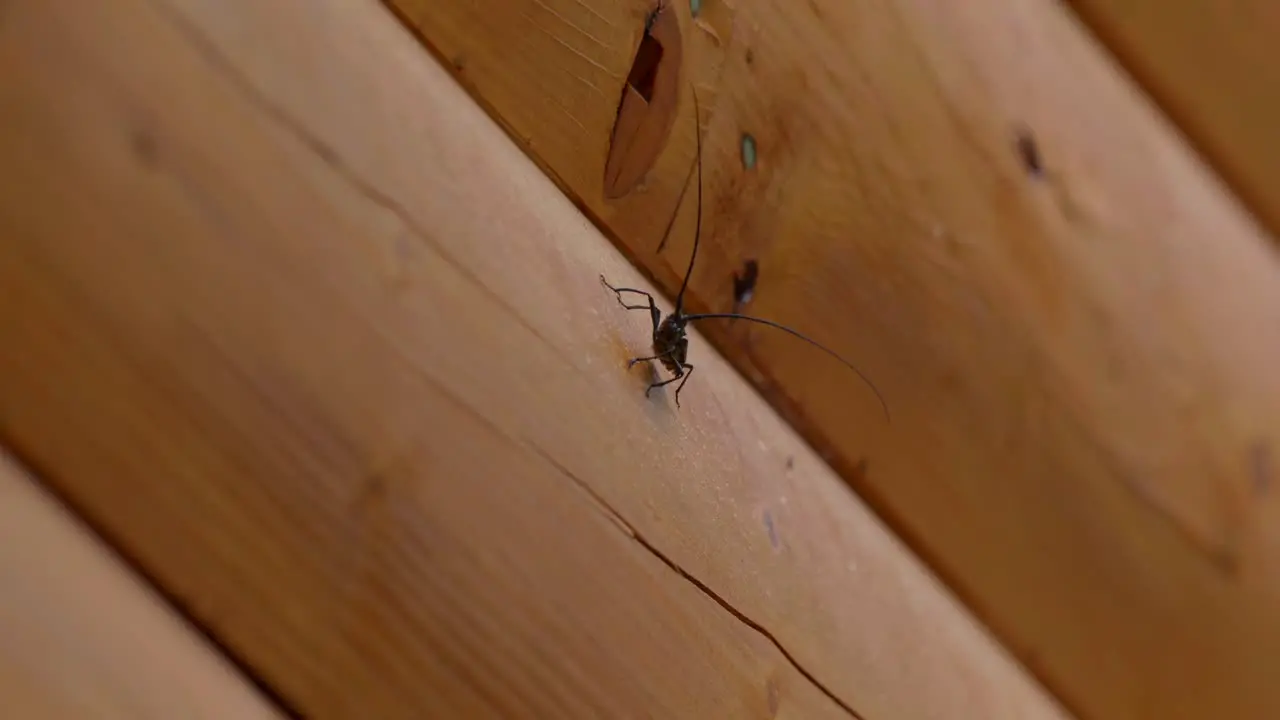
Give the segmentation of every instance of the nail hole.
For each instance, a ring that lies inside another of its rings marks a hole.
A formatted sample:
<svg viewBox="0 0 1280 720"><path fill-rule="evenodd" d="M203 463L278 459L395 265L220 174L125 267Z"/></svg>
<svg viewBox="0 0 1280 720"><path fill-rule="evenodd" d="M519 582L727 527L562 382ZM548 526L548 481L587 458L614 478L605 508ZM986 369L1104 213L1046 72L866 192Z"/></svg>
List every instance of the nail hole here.
<svg viewBox="0 0 1280 720"><path fill-rule="evenodd" d="M756 142L750 134L743 134L741 142L741 156L743 167L748 170L752 169L756 165L757 157L757 149Z"/></svg>
<svg viewBox="0 0 1280 720"><path fill-rule="evenodd" d="M1018 133L1017 142L1017 150L1024 168L1030 176L1038 178L1043 176L1044 172L1043 163L1037 143L1029 131L1023 130Z"/></svg>
<svg viewBox="0 0 1280 720"><path fill-rule="evenodd" d="M749 259L744 262L742 271L734 273L734 297L736 308L751 302L758 278L758 262L753 259Z"/></svg>

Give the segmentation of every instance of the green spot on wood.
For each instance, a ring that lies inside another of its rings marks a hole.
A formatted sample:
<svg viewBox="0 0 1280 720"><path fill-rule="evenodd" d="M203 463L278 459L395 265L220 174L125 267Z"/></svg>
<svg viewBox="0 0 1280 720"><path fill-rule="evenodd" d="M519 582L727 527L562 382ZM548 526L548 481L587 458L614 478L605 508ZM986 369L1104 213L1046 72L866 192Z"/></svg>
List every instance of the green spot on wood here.
<svg viewBox="0 0 1280 720"><path fill-rule="evenodd" d="M755 166L757 159L757 150L756 143L753 137L748 134L743 134L741 144L741 152L742 162L745 169L750 170Z"/></svg>

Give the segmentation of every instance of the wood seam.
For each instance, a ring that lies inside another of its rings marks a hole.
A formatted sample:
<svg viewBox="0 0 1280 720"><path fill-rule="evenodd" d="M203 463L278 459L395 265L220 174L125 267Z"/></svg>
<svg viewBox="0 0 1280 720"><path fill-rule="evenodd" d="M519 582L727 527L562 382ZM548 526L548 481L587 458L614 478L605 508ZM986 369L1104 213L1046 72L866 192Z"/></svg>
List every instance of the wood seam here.
<svg viewBox="0 0 1280 720"><path fill-rule="evenodd" d="M1157 83L1153 82L1151 73L1143 68L1104 25L1091 13L1080 7L1078 0L1063 0L1063 9L1074 17L1084 32L1094 39L1096 44L1112 61L1117 70L1144 96L1177 133L1190 152L1217 178L1237 201L1242 209L1262 228L1275 246L1280 247L1280 226L1270 221L1268 214L1260 209L1266 202L1252 191L1249 183L1237 172L1232 170L1222 154L1214 150L1212 142L1193 129L1194 123L1187 123L1187 113L1178 110L1165 92L1160 90Z"/></svg>
<svg viewBox="0 0 1280 720"><path fill-rule="evenodd" d="M20 444L4 434L0 425L0 453L7 454L16 468L25 474L62 507L73 521L97 540L101 548L120 564L167 609L173 613L174 620L205 643L207 648L223 658L236 678L248 685L279 713L291 720L305 720L306 716L265 678L257 673L242 657L210 628L199 620L182 597L172 592L109 532L70 494L63 491L59 484L48 480L54 475L48 472Z"/></svg>

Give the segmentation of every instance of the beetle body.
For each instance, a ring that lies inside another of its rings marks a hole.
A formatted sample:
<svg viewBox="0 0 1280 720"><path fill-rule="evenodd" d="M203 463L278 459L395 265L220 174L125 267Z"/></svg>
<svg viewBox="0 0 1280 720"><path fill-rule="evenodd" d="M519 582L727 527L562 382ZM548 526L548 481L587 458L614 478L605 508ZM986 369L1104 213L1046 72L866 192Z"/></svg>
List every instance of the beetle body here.
<svg viewBox="0 0 1280 720"><path fill-rule="evenodd" d="M686 365L688 346L688 341L684 325L674 313L663 319L654 332L652 345L654 354L668 371L677 378L683 377Z"/></svg>
<svg viewBox="0 0 1280 720"><path fill-rule="evenodd" d="M735 313L685 313L683 300L696 260L702 225L702 178L700 114L695 91L693 95L696 145L697 193L697 222L688 267L676 298L673 312L664 318L652 295L645 290L612 286L602 274L599 281L615 295L618 303L627 310L648 311L652 322L652 356L631 358L627 363L628 369L640 362L658 360L672 377L652 382L646 387L645 397L653 390L678 381L674 396L676 407L680 405L680 392L695 368L687 360L688 349L687 326L690 322L711 319L741 320L766 325L788 333L834 357L864 380L879 400L887 422L889 418L888 405L876 387L858 368L830 349L794 329L773 321ZM748 265L749 280L745 280L746 292L740 289L735 293L738 303L746 301L758 269L752 260ZM644 302L627 302L623 294L630 298L643 298ZM667 229L668 234L674 224L674 216ZM659 249L667 242L665 234ZM735 287L739 287L739 280L735 275Z"/></svg>

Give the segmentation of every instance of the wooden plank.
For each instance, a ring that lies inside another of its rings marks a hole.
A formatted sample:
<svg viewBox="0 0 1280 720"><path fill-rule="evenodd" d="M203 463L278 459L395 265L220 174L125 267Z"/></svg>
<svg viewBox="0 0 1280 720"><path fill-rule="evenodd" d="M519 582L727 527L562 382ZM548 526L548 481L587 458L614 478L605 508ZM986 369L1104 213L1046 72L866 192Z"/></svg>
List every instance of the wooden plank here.
<svg viewBox="0 0 1280 720"><path fill-rule="evenodd" d="M286 700L306 717L680 717L1063 718L1063 713L766 405L695 335L697 371L677 412L664 392L645 400L645 377L623 365L645 343L645 321L620 309L596 276L643 287L635 273L380 6L343 1L243 0L217 2L25 0L8 4L0 33L0 99L10 131L0 135L0 282L8 294L0 319L0 352L0 430Z"/></svg>
<svg viewBox="0 0 1280 720"><path fill-rule="evenodd" d="M705 114L706 216L689 298L695 311L733 307L733 276L749 258L758 261L759 283L748 311L796 326L854 360L885 391L895 420L886 427L873 396L843 368L791 338L762 328L703 326L706 334L957 589L1029 666L1087 716L1280 716L1280 689L1263 670L1280 651L1279 503L1272 492L1280 434L1280 267L1274 243L1068 10L1052 2L938 2L850 3L839 0L702 0L700 20L691 23L686 2L667 3L684 26L684 76L694 78ZM613 202L599 189L615 105L651 4L644 1L508 0L500 8L457 0L392 0L399 14L579 204L587 208L671 296L679 285L693 237L694 205L690 192L665 251L654 251L692 160L692 104L686 91L677 130L641 190ZM756 140L758 164L744 170L738 147L745 133Z"/></svg>
<svg viewBox="0 0 1280 720"><path fill-rule="evenodd" d="M4 452L0 451L0 620L0 692L6 717L28 720L169 720L173 718L265 720L282 717L228 662L173 611L102 543Z"/></svg>
<svg viewBox="0 0 1280 720"><path fill-rule="evenodd" d="M1155 3L1138 0L1069 0L1071 5L1177 124L1273 233L1280 228L1280 138L1274 130L1280 125L1280 66L1275 60L1274 39L1280 35L1280 6L1270 0L1183 0Z"/></svg>

